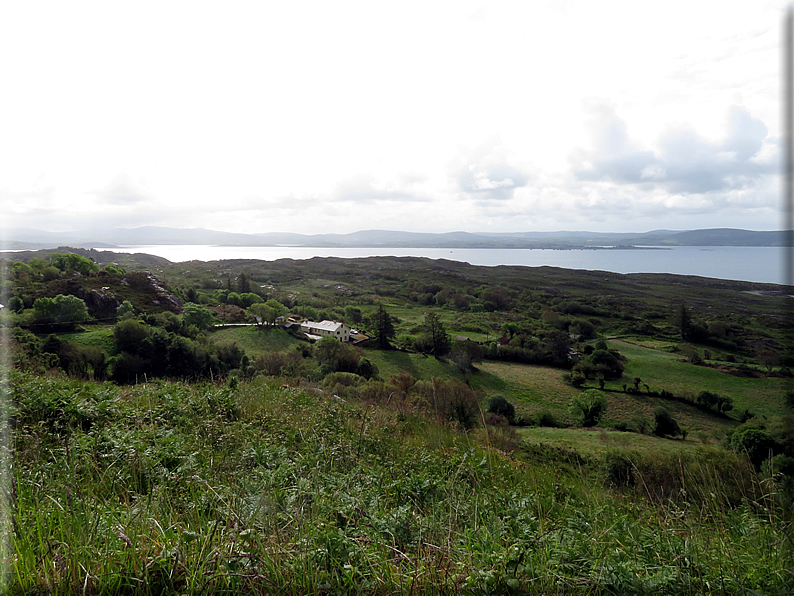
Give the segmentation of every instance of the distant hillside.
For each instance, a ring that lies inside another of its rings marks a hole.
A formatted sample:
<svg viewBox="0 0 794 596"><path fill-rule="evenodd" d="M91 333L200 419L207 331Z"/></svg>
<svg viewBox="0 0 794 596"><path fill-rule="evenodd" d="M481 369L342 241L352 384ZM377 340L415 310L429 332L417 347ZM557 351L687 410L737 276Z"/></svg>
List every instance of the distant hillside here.
<svg viewBox="0 0 794 596"><path fill-rule="evenodd" d="M666 245L693 246L784 246L784 232L776 231L753 231L738 229L721 228L723 229L708 229L678 232L652 238L642 237L636 240L636 244L645 244L647 240L651 240L655 243Z"/></svg>
<svg viewBox="0 0 794 596"><path fill-rule="evenodd" d="M497 233L472 233L463 231L444 233L422 233L382 230L367 230L346 234L321 234L309 235L284 232L273 232L250 234L223 232L204 229L187 229L148 226L131 229L87 230L55 233L29 229L15 229L0 232L1 247L7 250L32 250L68 246L86 248L111 248L125 246L170 245L281 246L375 248L567 248L620 246L783 246L785 238L781 231L754 231L738 229L710 229L683 231L658 230L642 233L604 233L580 231Z"/></svg>

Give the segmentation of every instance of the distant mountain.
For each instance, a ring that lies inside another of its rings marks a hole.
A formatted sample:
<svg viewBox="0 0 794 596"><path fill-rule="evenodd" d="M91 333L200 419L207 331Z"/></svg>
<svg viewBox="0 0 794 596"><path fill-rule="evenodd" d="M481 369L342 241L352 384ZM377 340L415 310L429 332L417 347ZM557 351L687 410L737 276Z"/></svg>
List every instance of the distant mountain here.
<svg viewBox="0 0 794 596"><path fill-rule="evenodd" d="M783 232L777 231L753 231L738 229L720 228L718 229L705 229L672 233L654 238L654 242L664 245L699 246L783 246L785 241ZM636 244L642 244L639 239Z"/></svg>
<svg viewBox="0 0 794 596"><path fill-rule="evenodd" d="M276 246L385 248L574 248L614 246L624 247L671 246L783 246L784 234L778 231L754 231L738 229L708 229L684 231L658 230L642 233L604 233L579 231L495 233L450 232L446 233L422 233L382 230L367 230L346 234L320 234L310 235L282 232L248 234L216 231L204 229L187 229L148 226L139 228L89 229L71 232L51 232L29 229L15 229L0 231L0 242L5 250L30 250L70 246L77 248L115 248L123 246L174 245Z"/></svg>

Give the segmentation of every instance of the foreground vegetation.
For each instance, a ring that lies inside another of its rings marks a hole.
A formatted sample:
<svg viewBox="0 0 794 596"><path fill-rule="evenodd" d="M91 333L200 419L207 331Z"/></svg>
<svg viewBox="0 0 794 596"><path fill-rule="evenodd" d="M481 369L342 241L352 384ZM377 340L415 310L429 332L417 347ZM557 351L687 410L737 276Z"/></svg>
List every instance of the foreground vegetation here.
<svg viewBox="0 0 794 596"><path fill-rule="evenodd" d="M12 386L15 452L14 572L8 591L62 593L409 593L787 593L793 589L791 532L769 483L760 479L743 456L706 446L685 455L656 453L630 459L615 448L596 458L557 448L522 446L502 428L464 433L438 421L421 400L409 397L384 403L352 402L260 378L237 386L159 382L122 388L82 381L15 373Z"/></svg>

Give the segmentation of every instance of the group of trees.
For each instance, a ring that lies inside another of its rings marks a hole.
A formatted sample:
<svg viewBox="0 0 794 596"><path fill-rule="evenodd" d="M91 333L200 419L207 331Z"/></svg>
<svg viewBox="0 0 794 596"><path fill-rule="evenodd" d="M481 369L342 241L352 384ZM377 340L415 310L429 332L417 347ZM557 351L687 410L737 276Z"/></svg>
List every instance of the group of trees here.
<svg viewBox="0 0 794 596"><path fill-rule="evenodd" d="M622 377L624 368L622 357L617 353L608 349L605 341L599 340L595 348L589 345L585 347L585 352L577 363L573 367L574 373L578 373L587 380L594 378L605 380L616 380Z"/></svg>
<svg viewBox="0 0 794 596"><path fill-rule="evenodd" d="M249 313L258 327L263 328L274 326L280 317L286 317L289 313L289 309L284 305L274 299L270 299L265 302L253 303L248 309Z"/></svg>
<svg viewBox="0 0 794 596"><path fill-rule="evenodd" d="M112 361L112 377L116 382L126 383L147 377L168 377L195 378L222 375L233 369L239 369L246 360L244 352L236 345L218 345L207 342L201 342L161 327L156 327L134 319L128 319L119 322L115 327L113 337L117 354ZM195 324L190 323L187 330Z"/></svg>
<svg viewBox="0 0 794 596"><path fill-rule="evenodd" d="M715 393L708 391L701 391L696 398L696 403L710 409L712 408L724 414L733 409L733 402L732 398L725 396L721 396Z"/></svg>
<svg viewBox="0 0 794 596"><path fill-rule="evenodd" d="M84 300L72 295L59 294L54 297L44 297L36 299L33 305L34 318L34 324L51 326L52 330L70 330L80 323L86 322L90 317Z"/></svg>
<svg viewBox="0 0 794 596"><path fill-rule="evenodd" d="M99 266L90 259L74 253L53 253L45 258L33 257L28 262L14 261L11 265L11 271L15 280L24 283L40 281L51 281L63 275L77 274L82 275L89 275L99 271ZM109 265L108 268L116 266Z"/></svg>

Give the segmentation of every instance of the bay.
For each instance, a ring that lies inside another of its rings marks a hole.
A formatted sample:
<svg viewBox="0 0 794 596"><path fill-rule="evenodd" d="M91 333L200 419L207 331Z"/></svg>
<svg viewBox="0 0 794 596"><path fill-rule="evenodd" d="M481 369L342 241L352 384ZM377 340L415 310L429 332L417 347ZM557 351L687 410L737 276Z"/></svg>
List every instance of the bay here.
<svg viewBox="0 0 794 596"><path fill-rule="evenodd" d="M407 256L454 260L482 266L512 265L531 266L549 266L573 269L598 270L619 273L667 273L756 282L783 284L784 247L745 247L725 246L709 247L689 246L642 249L512 249L386 248L325 248L281 246L145 245L137 245L111 249L117 252L136 252L152 254L176 262L195 260L205 261L231 259L308 259L314 257L362 258L372 256Z"/></svg>

